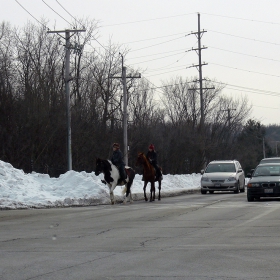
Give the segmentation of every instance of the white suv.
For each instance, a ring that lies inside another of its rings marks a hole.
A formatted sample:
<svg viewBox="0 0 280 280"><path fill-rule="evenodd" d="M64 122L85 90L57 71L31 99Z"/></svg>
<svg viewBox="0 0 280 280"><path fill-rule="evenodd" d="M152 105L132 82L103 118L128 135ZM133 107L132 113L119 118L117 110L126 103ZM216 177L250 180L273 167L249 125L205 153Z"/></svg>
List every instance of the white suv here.
<svg viewBox="0 0 280 280"><path fill-rule="evenodd" d="M239 162L235 160L216 160L218 161L213 161L209 163L205 170L201 170L202 177L201 178L201 193L206 194L208 190L210 194L216 191L233 191L234 193L245 192L245 175L243 170Z"/></svg>

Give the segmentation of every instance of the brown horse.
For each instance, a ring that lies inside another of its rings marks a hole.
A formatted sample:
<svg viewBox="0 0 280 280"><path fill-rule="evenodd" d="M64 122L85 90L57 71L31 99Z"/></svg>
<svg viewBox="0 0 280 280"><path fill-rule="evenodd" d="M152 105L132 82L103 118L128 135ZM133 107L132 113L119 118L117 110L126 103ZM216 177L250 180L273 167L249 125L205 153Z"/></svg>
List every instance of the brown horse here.
<svg viewBox="0 0 280 280"><path fill-rule="evenodd" d="M161 182L162 178L160 175L160 178L156 178L156 173L155 169L149 161L146 156L143 152L139 152L138 155L136 163L136 166L141 165L142 165L144 169L143 174L144 184L144 188L143 186L145 201L147 201L148 200L146 194L146 187L149 182L151 183L150 194L150 202L154 201L155 199L155 183L157 180L159 184L158 189L159 187L159 193L158 200L161 200L161 193L160 195L161 187Z"/></svg>

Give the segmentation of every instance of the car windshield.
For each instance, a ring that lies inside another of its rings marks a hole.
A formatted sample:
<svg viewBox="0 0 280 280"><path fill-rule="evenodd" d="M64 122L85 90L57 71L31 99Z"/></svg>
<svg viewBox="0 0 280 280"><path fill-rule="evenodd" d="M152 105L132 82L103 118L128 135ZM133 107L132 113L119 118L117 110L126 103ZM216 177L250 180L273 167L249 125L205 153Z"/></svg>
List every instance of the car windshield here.
<svg viewBox="0 0 280 280"><path fill-rule="evenodd" d="M280 176L280 165L276 165L270 164L269 165L261 166L259 166L254 170L253 177L264 176Z"/></svg>
<svg viewBox="0 0 280 280"><path fill-rule="evenodd" d="M224 172L236 172L235 165L234 163L213 163L208 165L205 171L205 173L209 173Z"/></svg>

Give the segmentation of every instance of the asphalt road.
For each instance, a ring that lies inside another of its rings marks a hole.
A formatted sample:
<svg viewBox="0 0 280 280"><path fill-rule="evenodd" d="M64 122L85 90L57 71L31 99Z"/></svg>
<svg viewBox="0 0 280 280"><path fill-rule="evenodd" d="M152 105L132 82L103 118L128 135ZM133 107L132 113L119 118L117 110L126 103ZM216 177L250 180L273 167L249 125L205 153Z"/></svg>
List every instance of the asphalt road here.
<svg viewBox="0 0 280 280"><path fill-rule="evenodd" d="M234 194L223 193L209 195L194 194L163 198L162 201L148 202L140 201L125 205L121 204L71 208L31 210L8 210L0 211L0 280L21 280L34 279L38 280L63 279L71 280L92 279L153 279L196 279L200 280L217 279L259 279L280 279L280 238L280 199L274 199L247 203L246 193Z"/></svg>

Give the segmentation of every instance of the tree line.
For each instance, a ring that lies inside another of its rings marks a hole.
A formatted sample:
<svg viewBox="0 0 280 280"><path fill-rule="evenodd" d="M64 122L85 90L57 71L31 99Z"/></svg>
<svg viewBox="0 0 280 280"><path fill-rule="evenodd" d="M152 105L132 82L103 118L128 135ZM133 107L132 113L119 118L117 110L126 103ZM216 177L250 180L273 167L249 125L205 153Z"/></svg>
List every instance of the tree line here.
<svg viewBox="0 0 280 280"><path fill-rule="evenodd" d="M258 122L249 118L251 110L246 97L236 98L223 95L224 84L206 78L203 82L203 87L208 89L204 95L204 124L200 124L200 105L199 86L194 77L172 77L168 80L163 82L161 88L156 88L146 79L127 79L127 97L128 141L129 149L128 162L131 167L135 168L135 163L138 152L146 152L149 144L153 143L158 153L158 158L164 174L175 174L198 173L210 161L216 159L238 159L244 168L249 170L256 165L262 157L262 140L265 135L265 128ZM64 39L56 34L48 34L43 26L38 26L30 23L20 29L12 27L8 22L2 22L0 31L0 159L28 172L47 173L51 176L59 176L67 171L67 130L65 84L64 76L65 66L65 52ZM112 143L116 142L123 143L123 86L120 79L112 79L113 76L120 76L122 71L121 53L125 56L128 50L109 41L108 46L98 50L92 47L97 28L94 21L85 22L88 35L76 34L71 38L71 42L83 46L83 51L71 50L71 129L73 170L90 172L94 170L96 157L110 158L112 151ZM142 70L128 67L132 76ZM135 169L139 173L143 171Z"/></svg>

